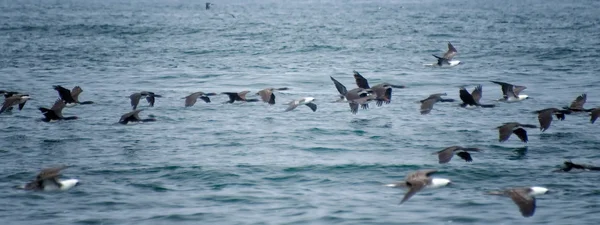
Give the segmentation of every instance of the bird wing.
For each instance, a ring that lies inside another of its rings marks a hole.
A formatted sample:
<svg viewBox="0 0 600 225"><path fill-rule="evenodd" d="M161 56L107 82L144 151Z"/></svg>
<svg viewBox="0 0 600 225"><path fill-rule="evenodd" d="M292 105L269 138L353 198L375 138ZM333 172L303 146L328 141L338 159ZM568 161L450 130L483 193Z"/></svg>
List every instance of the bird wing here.
<svg viewBox="0 0 600 225"><path fill-rule="evenodd" d="M475 102L478 103L479 103L479 102L482 97L482 87L483 86L479 85L478 86L477 85L473 91L472 91L471 95Z"/></svg>
<svg viewBox="0 0 600 225"><path fill-rule="evenodd" d="M127 113L123 114L120 119L119 122L120 123L126 124L127 122L138 121L140 120L138 115L141 110L142 112L142 109L138 109Z"/></svg>
<svg viewBox="0 0 600 225"><path fill-rule="evenodd" d="M527 189L513 189L508 191L508 195L519 208L522 215L522 216L527 217L533 216L535 211L536 205L536 201L534 197L530 196Z"/></svg>
<svg viewBox="0 0 600 225"><path fill-rule="evenodd" d="M426 100L422 101L420 108L420 112L422 115L427 114L433 109L433 105L439 100L434 98L430 98L428 99L424 99Z"/></svg>
<svg viewBox="0 0 600 225"><path fill-rule="evenodd" d="M461 151L457 153L458 156L467 162L472 162L472 158L470 154L471 153L469 153L465 151Z"/></svg>
<svg viewBox="0 0 600 225"><path fill-rule="evenodd" d="M477 105L477 104L473 97L466 89L462 88L459 91L459 96L461 100L462 100L464 104L471 105Z"/></svg>
<svg viewBox="0 0 600 225"><path fill-rule="evenodd" d="M81 86L76 86L71 90L71 94L72 98L76 101L74 102L79 102L78 97L83 91L80 87Z"/></svg>
<svg viewBox="0 0 600 225"><path fill-rule="evenodd" d="M457 51L451 43L449 41L448 45L448 49L447 52L443 55L443 59L444 58L447 60L451 60L457 53Z"/></svg>
<svg viewBox="0 0 600 225"><path fill-rule="evenodd" d="M346 96L348 92L345 86L338 81L332 77L330 75L331 80L333 81L336 88L341 95Z"/></svg>
<svg viewBox="0 0 600 225"><path fill-rule="evenodd" d="M297 101L294 101L290 102L290 103L288 107L285 111L286 112L293 110L299 106L299 104L297 104Z"/></svg>
<svg viewBox="0 0 600 225"><path fill-rule="evenodd" d="M366 78L365 78L356 71L353 71L353 73L356 83L359 88L369 89L370 87Z"/></svg>
<svg viewBox="0 0 600 225"><path fill-rule="evenodd" d="M574 100L573 100L569 108L574 109L583 109L583 105L586 103L587 95L585 94L583 94L579 96Z"/></svg>
<svg viewBox="0 0 600 225"><path fill-rule="evenodd" d="M593 124L597 119L600 115L600 108L596 108L592 110L590 114L591 118L590 117L590 122Z"/></svg>
<svg viewBox="0 0 600 225"><path fill-rule="evenodd" d="M272 104L271 101L271 97L274 96L272 91L269 89L265 89L258 92L263 102L268 102L266 103Z"/></svg>
<svg viewBox="0 0 600 225"><path fill-rule="evenodd" d="M50 109L52 111L56 114L57 117L62 118L62 111L66 105L66 103L61 99L57 99L54 104Z"/></svg>
<svg viewBox="0 0 600 225"><path fill-rule="evenodd" d="M457 147L456 146L452 146L444 149L438 152L437 151L439 163L442 164L450 162L454 155L454 151Z"/></svg>
<svg viewBox="0 0 600 225"><path fill-rule="evenodd" d="M409 184L410 188L406 193L400 203L401 204L408 200L409 199L419 191L423 189L425 186L425 182L423 181L413 181L413 182Z"/></svg>
<svg viewBox="0 0 600 225"><path fill-rule="evenodd" d="M505 124L499 127L499 141L502 142L503 142L509 139L510 135L513 133L513 129L515 126L511 124Z"/></svg>
<svg viewBox="0 0 600 225"><path fill-rule="evenodd" d="M141 93L135 93L130 95L131 105L135 111L136 107L137 109L137 106L139 103L141 96L142 96Z"/></svg>
<svg viewBox="0 0 600 225"><path fill-rule="evenodd" d="M515 135L516 135L524 142L528 142L528 139L526 130L522 128L519 128L512 131Z"/></svg>
<svg viewBox="0 0 600 225"><path fill-rule="evenodd" d="M60 175L60 172L64 169L68 167L64 166L57 166L59 167L46 168L41 170L38 174L36 178L37 180L41 180L54 178Z"/></svg>
<svg viewBox="0 0 600 225"><path fill-rule="evenodd" d="M519 95L521 91L525 90L528 87L522 86L512 86L512 90L515 96L518 97L518 95Z"/></svg>
<svg viewBox="0 0 600 225"><path fill-rule="evenodd" d="M64 100L67 103L74 103L76 102L73 98L71 94L71 91L59 85L54 86L54 88L57 92L58 91L60 98Z"/></svg>
<svg viewBox="0 0 600 225"><path fill-rule="evenodd" d="M5 100L3 104L1 110L0 108L0 113L4 112L5 111L13 105L20 101L20 97L18 96L10 96L12 97L5 98Z"/></svg>
<svg viewBox="0 0 600 225"><path fill-rule="evenodd" d="M197 101L197 99L200 95L200 93L196 92L197 93L193 93L185 97L185 106L188 107L193 106Z"/></svg>
<svg viewBox="0 0 600 225"><path fill-rule="evenodd" d="M313 112L316 112L317 108L317 105L313 103L306 103L305 105L309 107Z"/></svg>
<svg viewBox="0 0 600 225"><path fill-rule="evenodd" d="M553 111L551 110L543 110L538 113L538 118L540 125L540 129L542 132L548 129L553 119Z"/></svg>
<svg viewBox="0 0 600 225"><path fill-rule="evenodd" d="M147 96L146 98L147 102L150 104L150 107L153 107L155 102L155 95L151 94Z"/></svg>
<svg viewBox="0 0 600 225"><path fill-rule="evenodd" d="M236 95L240 98L238 99L245 100L246 100L246 95L251 91L243 91L241 92L240 92Z"/></svg>
<svg viewBox="0 0 600 225"><path fill-rule="evenodd" d="M349 102L349 105L352 113L355 114L359 111L358 110L359 104L354 102Z"/></svg>
<svg viewBox="0 0 600 225"><path fill-rule="evenodd" d="M514 85L508 83L495 81L490 81L496 84L501 85L501 89L503 93L503 95L506 99L508 97L509 91L510 90L512 90L512 86Z"/></svg>

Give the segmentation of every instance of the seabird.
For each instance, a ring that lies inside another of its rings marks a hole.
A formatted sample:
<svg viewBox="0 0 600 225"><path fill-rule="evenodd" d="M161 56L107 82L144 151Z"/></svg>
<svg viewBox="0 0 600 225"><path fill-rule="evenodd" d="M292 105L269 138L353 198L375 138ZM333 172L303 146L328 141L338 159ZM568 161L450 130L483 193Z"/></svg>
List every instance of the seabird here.
<svg viewBox="0 0 600 225"><path fill-rule="evenodd" d="M294 109L300 105L305 105L309 107L314 113L317 109L317 105L311 102L315 101L316 100L312 97L306 97L304 98L298 99L290 102L288 103L289 107L284 111L286 112L290 111Z"/></svg>
<svg viewBox="0 0 600 225"><path fill-rule="evenodd" d="M392 94L392 88L405 88L405 86L399 85L394 85L387 83L383 83L370 87L366 78L365 78L360 74L356 71L353 71L353 75L355 79L356 83L359 88L368 89L370 89L376 96L376 105L381 107L383 103L389 104L391 102Z"/></svg>
<svg viewBox="0 0 600 225"><path fill-rule="evenodd" d="M438 155L439 163L442 164L448 163L453 157L455 153L456 151L457 153L456 154L467 162L472 162L472 160L471 155L467 152L470 151L475 151L477 152L482 151L478 148L467 148L459 146L452 146L444 149L440 151L432 153L432 154L436 154Z"/></svg>
<svg viewBox="0 0 600 225"><path fill-rule="evenodd" d="M482 85L477 85L474 90L470 93L463 87L460 88L459 93L460 97L463 102L464 103L460 104L461 107L472 106L479 106L483 108L491 108L495 106L496 105L490 105L480 104L480 100L482 96Z"/></svg>
<svg viewBox="0 0 600 225"><path fill-rule="evenodd" d="M205 9L208 10L209 10L211 5L215 5L214 4L207 2L205 4Z"/></svg>
<svg viewBox="0 0 600 225"><path fill-rule="evenodd" d="M362 88L355 88L347 91L346 87L334 78L330 76L330 78L333 82L341 96L345 97L349 104L352 114L357 114L359 105L364 109L368 109L368 102L375 99L376 95L372 94L371 95L372 91Z"/></svg>
<svg viewBox="0 0 600 225"><path fill-rule="evenodd" d="M568 172L572 170L573 169L578 169L586 171L600 171L600 167L590 166L592 165L578 164L573 163L570 161L565 161L564 163L564 167L553 172Z"/></svg>
<svg viewBox="0 0 600 225"><path fill-rule="evenodd" d="M1 109L0 110L0 114L5 111L10 110L11 110L14 105L18 105L19 110L23 110L22 109L27 101L27 100L31 99L29 95L24 94L12 93L9 97L5 97L5 99Z"/></svg>
<svg viewBox="0 0 600 225"><path fill-rule="evenodd" d="M83 92L82 88L79 86L75 86L71 91L71 95L75 102L81 105L89 104L93 104L95 102L91 101L84 101L82 102L78 100L78 96Z"/></svg>
<svg viewBox="0 0 600 225"><path fill-rule="evenodd" d="M555 108L548 108L541 110L536 111L534 112L538 114L538 118L540 125L540 130L543 132L549 128L551 123L553 119L553 115L554 115L560 120L564 120L565 118L565 114L570 114L570 110L562 110Z"/></svg>
<svg viewBox="0 0 600 225"><path fill-rule="evenodd" d="M538 195L545 194L549 191L547 188L541 187L520 187L516 188L507 189L502 191L494 191L487 193L493 195L498 195L510 197L517 206L518 206L523 217L529 217L533 216L535 211L536 205L536 200L534 196Z"/></svg>
<svg viewBox="0 0 600 225"><path fill-rule="evenodd" d="M503 98L498 100L499 101L511 102L520 101L530 98L526 95L520 95L520 92L526 89L528 87L513 85L508 83L495 81L490 81L492 82L502 86L501 87L503 94Z"/></svg>
<svg viewBox="0 0 600 225"><path fill-rule="evenodd" d="M34 180L26 184L20 188L27 190L40 191L50 191L67 190L79 184L79 180L75 179L68 179L62 180L58 179L60 172L64 169L68 167L64 166L60 166L58 167L48 168L44 169L38 174Z"/></svg>
<svg viewBox="0 0 600 225"><path fill-rule="evenodd" d="M437 102L452 102L455 100L453 99L445 99L440 96L445 96L448 94L444 93L437 93L431 95L425 99L418 101L422 104L421 105L420 111L422 115L428 114L433 109L433 105Z"/></svg>
<svg viewBox="0 0 600 225"><path fill-rule="evenodd" d="M61 99L57 99L54 104L50 109L44 108L43 107L37 108L44 114L45 118L41 121L48 122L59 120L72 120L77 119L79 118L75 116L65 117L62 115L62 111L66 105L64 101Z"/></svg>
<svg viewBox="0 0 600 225"><path fill-rule="evenodd" d="M141 119L139 116L139 114L142 110L143 109L138 109L122 115L119 121L120 124L126 124L130 122L149 122L156 121L156 119L154 118Z"/></svg>
<svg viewBox="0 0 600 225"><path fill-rule="evenodd" d="M497 127L498 130L499 128L499 142L503 142L507 140L508 140L512 133L513 133L519 137L523 142L528 142L527 132L524 128L536 128L536 125L522 124L515 122L508 122L510 123L505 123L501 126Z"/></svg>
<svg viewBox="0 0 600 225"><path fill-rule="evenodd" d="M70 90L63 87L59 85L56 85L52 87L58 92L61 99L67 104L72 104L76 103L76 101L73 97Z"/></svg>
<svg viewBox="0 0 600 225"><path fill-rule="evenodd" d="M458 52L450 42L448 42L448 49L446 53L441 57L437 56L438 55L432 54L432 55L437 58L437 65L440 66L447 65L454 66L460 64L460 61L456 60L452 60L452 59Z"/></svg>
<svg viewBox="0 0 600 225"><path fill-rule="evenodd" d="M143 92L134 93L129 96L129 97L131 101L131 105L133 108L134 111L137 107L141 98L142 97L146 97L146 99L150 105L150 107L153 107L155 102L155 98L159 97L163 97L160 95L158 95L152 92L142 91Z"/></svg>
<svg viewBox="0 0 600 225"><path fill-rule="evenodd" d="M278 90L279 91L284 90L288 90L287 86L283 88L267 88L259 91L255 94L260 96L263 102L265 102L271 105L275 104L275 98L274 91Z"/></svg>
<svg viewBox="0 0 600 225"><path fill-rule="evenodd" d="M591 112L590 115L591 116L590 121L593 124L595 122L600 115L600 108L594 108L589 110Z"/></svg>
<svg viewBox="0 0 600 225"><path fill-rule="evenodd" d="M586 102L587 98L587 96L585 93L578 96L577 96L575 100L573 100L569 107L563 107L563 109L567 109L568 110L577 112L588 111L588 110L583 107Z"/></svg>
<svg viewBox="0 0 600 225"><path fill-rule="evenodd" d="M211 101L209 97L207 96L214 96L217 94L215 93L209 93L199 92L195 92L191 94L185 97L184 96L185 102L185 107L189 107L194 105L197 101L198 97L207 103L210 103Z"/></svg>
<svg viewBox="0 0 600 225"><path fill-rule="evenodd" d="M235 101L250 102L256 102L260 100L256 99L247 99L246 96L251 91L243 91L238 93L234 92L224 92L220 94L224 94L228 95L229 99L230 100L225 102L227 103L234 103Z"/></svg>
<svg viewBox="0 0 600 225"><path fill-rule="evenodd" d="M388 184L385 186L392 187L404 187L409 189L405 194L403 198L400 203L401 204L408 200L415 194L421 190L426 187L435 188L445 186L451 183L450 179L440 178L434 178L430 177L430 175L437 172L437 170L430 169L428 170L419 170L414 172L407 175L404 181L392 184Z"/></svg>

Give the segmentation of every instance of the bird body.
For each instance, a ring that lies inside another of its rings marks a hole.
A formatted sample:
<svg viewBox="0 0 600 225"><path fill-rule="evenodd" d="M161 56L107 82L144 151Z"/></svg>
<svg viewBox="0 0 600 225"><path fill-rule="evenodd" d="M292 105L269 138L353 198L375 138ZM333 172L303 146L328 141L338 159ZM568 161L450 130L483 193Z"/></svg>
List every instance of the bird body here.
<svg viewBox="0 0 600 225"><path fill-rule="evenodd" d="M275 104L275 96L274 91L279 90L287 90L289 89L285 87L283 88L268 88L258 91L260 92L255 93L260 96L263 102L265 102L271 105Z"/></svg>
<svg viewBox="0 0 600 225"><path fill-rule="evenodd" d="M293 110L299 106L300 105L305 105L309 107L314 113L317 109L317 105L312 102L315 100L313 97L306 97L300 99L294 100L288 103L289 106L288 107L285 111L286 112Z"/></svg>
<svg viewBox="0 0 600 225"><path fill-rule="evenodd" d="M505 123L501 126L497 127L499 131L499 142L503 142L509 139L509 138L513 133L518 136L521 140L523 142L528 142L527 132L524 128L537 128L535 125L523 124L518 123L514 122L508 122L510 123Z"/></svg>
<svg viewBox="0 0 600 225"><path fill-rule="evenodd" d="M139 109L126 113L122 115L119 121L120 124L127 124L131 122L149 122L156 121L156 119L152 118L142 119L139 117L139 113L143 110L142 109Z"/></svg>
<svg viewBox="0 0 600 225"><path fill-rule="evenodd" d="M63 169L68 168L65 166L61 166L59 167L47 168L40 171L40 172L33 181L30 182L19 188L27 190L40 191L58 191L67 190L78 185L80 180L74 179L59 179L60 173Z"/></svg>
<svg viewBox="0 0 600 225"><path fill-rule="evenodd" d="M515 102L524 100L529 98L529 96L527 95L522 95L519 93L527 88L528 87L513 85L508 83L496 81L490 81L492 82L501 85L501 89L503 93L503 98L499 99L498 100L498 101L509 102Z"/></svg>
<svg viewBox="0 0 600 225"><path fill-rule="evenodd" d="M141 98L141 97L145 97L151 108L152 107L153 107L155 102L155 98L159 97L163 97L160 95L158 95L153 92L143 91L141 92L134 93L129 96L132 108L133 108L134 111L137 107Z"/></svg>
<svg viewBox="0 0 600 225"><path fill-rule="evenodd" d="M445 54L441 57L437 56L438 55L433 55L436 59L437 57L437 61L436 65L441 67L442 66L456 66L460 64L461 64L461 62L457 60L452 60L454 56L456 56L458 52L457 51L455 47L449 42L448 43L448 49Z"/></svg>
<svg viewBox="0 0 600 225"><path fill-rule="evenodd" d="M438 155L438 159L440 164L448 163L452 159L455 154L462 158L463 159L468 162L472 161L471 155L467 152L472 151L478 152L482 150L475 148L467 148L459 146L452 146L444 149L440 151L432 153L432 154L436 154Z"/></svg>
<svg viewBox="0 0 600 225"><path fill-rule="evenodd" d="M41 107L37 109L39 109L43 114L44 116L45 117L41 120L45 122L50 122L60 120L71 120L78 119L78 117L74 116L68 117L64 117L61 111L65 108L66 104L62 99L57 99L51 108L49 109Z"/></svg>
<svg viewBox="0 0 600 225"><path fill-rule="evenodd" d="M513 201L518 207L523 217L530 217L534 215L536 206L536 200L534 196L545 194L549 191L547 188L541 187L520 187L516 188L507 189L502 191L494 191L487 193L493 195L498 195L510 197Z"/></svg>
<svg viewBox="0 0 600 225"><path fill-rule="evenodd" d="M190 107L194 105L197 101L198 98L202 99L204 102L209 103L211 102L210 98L207 96L213 96L217 94L215 93L209 93L199 92L195 92L191 94L185 97L184 96L185 102L185 107Z"/></svg>
<svg viewBox="0 0 600 225"><path fill-rule="evenodd" d="M30 99L31 99L29 95L24 94L20 94L16 93L18 94L11 94L7 98L5 94L5 100L1 108L0 109L0 114L6 111L11 110L13 106L18 105L20 111L24 107L25 103Z"/></svg>
<svg viewBox="0 0 600 225"><path fill-rule="evenodd" d="M548 108L541 110L536 111L534 112L538 114L538 118L540 125L540 130L543 132L547 130L550 126L551 123L553 119L553 115L554 115L560 120L564 120L565 118L565 114L570 114L570 110L562 110L555 108Z"/></svg>
<svg viewBox="0 0 600 225"><path fill-rule="evenodd" d="M229 101L224 102L226 103L234 103L235 101L246 102L256 102L260 100L256 99L247 99L246 96L251 91L243 91L238 93L236 92L223 92L220 94L224 94L228 95L229 99Z"/></svg>
<svg viewBox="0 0 600 225"><path fill-rule="evenodd" d="M430 170L420 170L410 173L406 176L404 181L396 183L384 185L390 187L399 187L408 188L408 189L400 203L401 204L409 199L418 192L427 187L430 188L437 188L441 187L446 186L452 182L448 179L442 178L433 178L429 176L437 172L437 170L433 170L429 169Z"/></svg>

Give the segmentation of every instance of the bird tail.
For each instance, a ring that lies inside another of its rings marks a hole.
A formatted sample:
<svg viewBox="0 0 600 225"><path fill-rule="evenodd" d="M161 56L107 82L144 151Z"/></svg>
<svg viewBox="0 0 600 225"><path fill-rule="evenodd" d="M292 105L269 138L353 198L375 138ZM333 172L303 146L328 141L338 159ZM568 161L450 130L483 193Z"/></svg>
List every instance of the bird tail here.
<svg viewBox="0 0 600 225"><path fill-rule="evenodd" d="M282 91L283 90L289 90L289 88L285 87L281 88L277 88L276 90Z"/></svg>
<svg viewBox="0 0 600 225"><path fill-rule="evenodd" d="M496 106L492 104L479 104L480 107L485 108L493 108Z"/></svg>
<svg viewBox="0 0 600 225"><path fill-rule="evenodd" d="M92 101L85 101L83 102L78 103L81 105L91 104L94 104L94 102Z"/></svg>
<svg viewBox="0 0 600 225"><path fill-rule="evenodd" d="M440 99L441 102L453 102L456 100L452 99Z"/></svg>

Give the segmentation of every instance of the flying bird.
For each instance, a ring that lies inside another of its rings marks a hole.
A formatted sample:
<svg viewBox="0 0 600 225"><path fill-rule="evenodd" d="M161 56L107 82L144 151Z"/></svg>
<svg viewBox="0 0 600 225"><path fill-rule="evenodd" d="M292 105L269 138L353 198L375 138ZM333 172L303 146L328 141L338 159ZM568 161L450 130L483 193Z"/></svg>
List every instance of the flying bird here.
<svg viewBox="0 0 600 225"><path fill-rule="evenodd" d="M444 149L440 151L432 153L432 154L436 154L438 155L439 163L442 164L448 163L453 157L456 154L467 162L472 162L472 158L469 152L470 151L480 152L481 150L478 148L467 148L459 146L452 146Z"/></svg>
<svg viewBox="0 0 600 225"><path fill-rule="evenodd" d="M400 203L401 204L410 199L414 195L418 192L427 187L431 188L435 188L445 186L451 183L450 179L440 178L433 178L429 176L437 172L437 170L430 169L426 170L419 170L409 174L406 176L404 181L396 183L390 184L385 185L391 187L399 187L408 188L408 189Z"/></svg>
<svg viewBox="0 0 600 225"><path fill-rule="evenodd" d="M518 207L523 217L530 217L534 215L536 206L536 200L534 196L538 195L545 194L549 191L547 188L541 187L520 187L516 188L507 189L502 191L494 191L487 193L493 195L498 195L510 197L513 201Z"/></svg>
<svg viewBox="0 0 600 225"><path fill-rule="evenodd" d="M66 104L62 99L57 99L53 105L50 109L39 107L38 109L43 113L44 117L41 121L48 122L59 120L74 120L79 118L75 116L65 117L63 116L62 111L65 108Z"/></svg>
<svg viewBox="0 0 600 225"><path fill-rule="evenodd" d="M374 86L370 87L366 78L365 78L360 74L356 71L353 71L353 75L355 79L356 83L359 88L368 89L369 89L376 95L376 99L375 99L377 107L378 106L382 106L384 102L385 103L388 104L391 102L392 94L392 88L405 88L405 86L401 85L395 85L387 83L384 83L378 84Z"/></svg>
<svg viewBox="0 0 600 225"><path fill-rule="evenodd" d="M421 104L420 111L422 115L428 114L433 109L433 105L438 102L454 102L454 99L445 99L440 96L445 96L448 94L444 93L435 93L437 94L432 94L425 99L419 101Z"/></svg>
<svg viewBox="0 0 600 225"><path fill-rule="evenodd" d="M492 105L480 104L480 100L482 96L482 87L483 86L479 85L470 93L463 87L461 87L459 91L459 95L463 103L459 105L462 107L471 106L479 106L483 108L491 108L496 106Z"/></svg>
<svg viewBox="0 0 600 225"><path fill-rule="evenodd" d="M131 105L134 111L136 109L138 105L141 98L141 97L145 97L151 108L152 107L153 107L155 102L155 98L162 97L161 95L158 95L153 92L143 91L141 92L139 92L131 94L129 97L131 101Z"/></svg>
<svg viewBox="0 0 600 225"><path fill-rule="evenodd" d="M583 107L586 102L587 98L587 93L586 95L585 93L578 96L571 102L570 106L566 107L563 107L563 110L564 109L576 112L589 111L588 109L584 109L584 107Z"/></svg>
<svg viewBox="0 0 600 225"><path fill-rule="evenodd" d="M274 91L289 90L289 88L285 87L283 88L267 88L259 91L255 94L260 96L263 102L265 102L271 105L275 104L275 96Z"/></svg>
<svg viewBox="0 0 600 225"><path fill-rule="evenodd" d="M593 124L597 119L600 115L600 108L594 108L589 110L590 112L590 117L591 115L590 122Z"/></svg>
<svg viewBox="0 0 600 225"><path fill-rule="evenodd" d="M63 169L68 168L65 166L56 167L48 168L41 170L34 180L26 184L20 188L27 190L38 191L52 191L67 190L79 184L79 180L75 179L67 179L63 180L59 179L60 173Z"/></svg>
<svg viewBox="0 0 600 225"><path fill-rule="evenodd" d="M248 102L256 102L260 100L256 99L247 99L246 96L251 91L243 91L238 93L234 92L224 92L220 94L224 94L228 95L229 99L229 101L224 102L226 103L234 103L235 101Z"/></svg>
<svg viewBox="0 0 600 225"><path fill-rule="evenodd" d="M538 128L534 125L525 124L521 124L516 122L508 122L510 123L505 123L501 126L497 127L499 131L499 142L503 142L509 139L509 138L513 133L518 136L521 141L526 143L528 140L527 133L525 129L522 128Z"/></svg>
<svg viewBox="0 0 600 225"><path fill-rule="evenodd" d="M4 99L4 103L2 104L2 108L0 108L0 114L3 112L11 110L13 106L18 105L19 110L22 110L26 102L30 99L31 99L29 95L26 94L10 93L10 95Z"/></svg>
<svg viewBox="0 0 600 225"><path fill-rule="evenodd" d="M548 108L541 110L536 111L534 112L538 114L538 118L540 125L540 130L543 132L549 128L551 123L553 119L553 115L554 115L560 120L564 120L565 118L565 114L570 114L570 110L562 110L555 108Z"/></svg>
<svg viewBox="0 0 600 225"><path fill-rule="evenodd" d="M139 117L139 113L143 110L142 109L138 109L122 115L119 121L120 124L126 124L132 122L149 122L156 121L156 119L151 117L146 119L142 119Z"/></svg>
<svg viewBox="0 0 600 225"><path fill-rule="evenodd" d="M346 87L334 78L330 76L330 78L333 82L340 95L344 97L348 101L352 114L357 114L359 105L364 109L368 109L368 102L373 100L377 97L372 92L367 89L361 88L355 88L347 91Z"/></svg>
<svg viewBox="0 0 600 225"><path fill-rule="evenodd" d="M570 161L570 160L564 162L564 167L553 172L568 172L572 170L573 169L577 169L585 171L600 171L600 167L591 166L591 165L580 164L576 164Z"/></svg>
<svg viewBox="0 0 600 225"><path fill-rule="evenodd" d="M197 101L198 98L202 99L204 102L209 103L211 102L209 96L214 96L217 94L215 93L209 93L199 92L195 92L191 94L185 97L184 96L185 102L185 107L190 107L194 105Z"/></svg>
<svg viewBox="0 0 600 225"><path fill-rule="evenodd" d="M511 102L521 101L529 98L528 95L520 95L520 92L526 89L528 87L513 85L508 83L496 81L490 81L492 82L501 85L501 89L503 93L503 98L498 100L498 101Z"/></svg>
<svg viewBox="0 0 600 225"><path fill-rule="evenodd" d="M299 106L301 105L305 105L311 109L314 113L317 109L317 105L312 102L316 100L312 97L307 97L295 100L294 100L288 103L289 106L288 107L285 111L286 112L293 110Z"/></svg>
<svg viewBox="0 0 600 225"><path fill-rule="evenodd" d="M441 57L438 56L434 54L432 54L436 59L437 57L437 65L440 66L447 65L454 66L460 64L460 61L454 61L452 60L454 56L458 53L455 47L449 42L448 43L448 49L446 53Z"/></svg>

